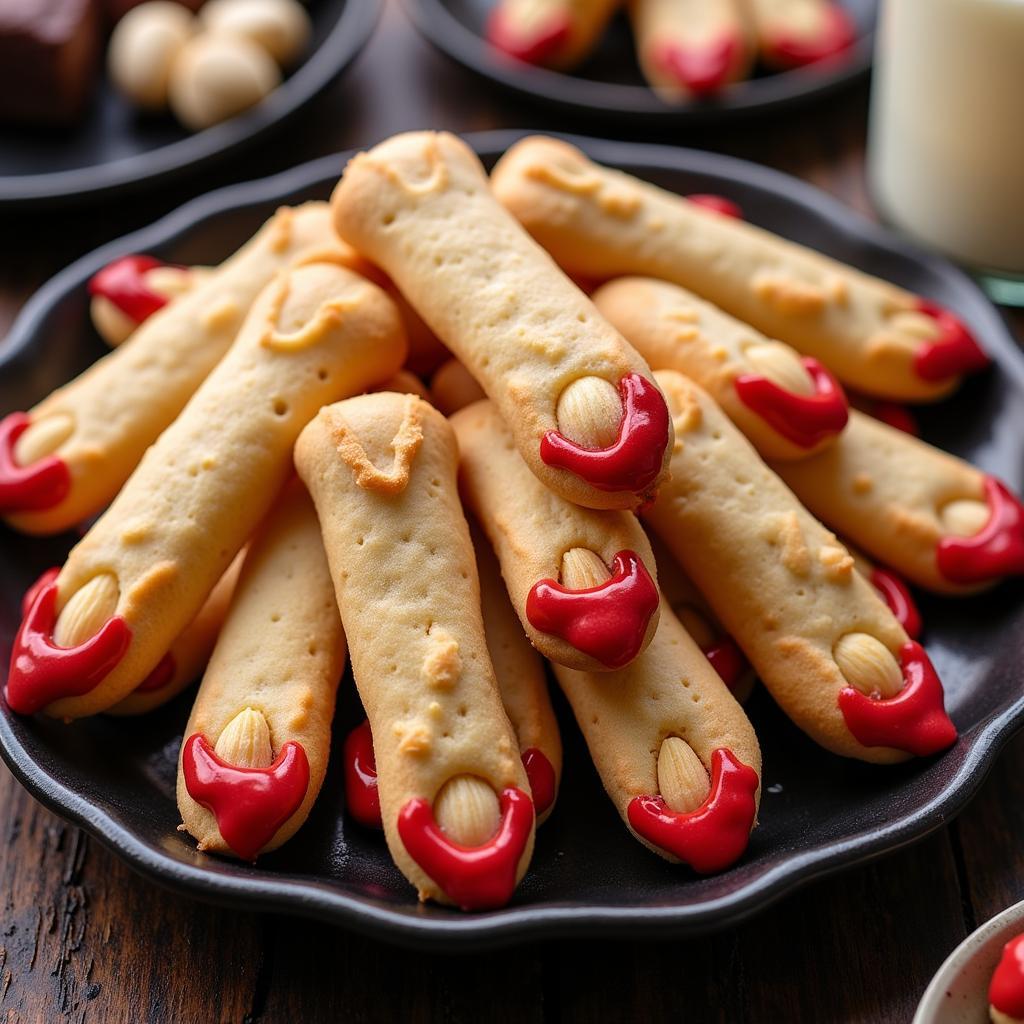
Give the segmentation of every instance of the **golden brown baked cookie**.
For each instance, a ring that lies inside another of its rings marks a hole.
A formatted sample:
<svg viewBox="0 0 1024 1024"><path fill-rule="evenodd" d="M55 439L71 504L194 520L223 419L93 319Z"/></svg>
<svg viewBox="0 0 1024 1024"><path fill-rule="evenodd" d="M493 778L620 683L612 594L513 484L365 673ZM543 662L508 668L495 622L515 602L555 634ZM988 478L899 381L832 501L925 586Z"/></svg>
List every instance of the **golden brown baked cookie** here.
<svg viewBox="0 0 1024 1024"><path fill-rule="evenodd" d="M618 6L618 0L497 0L487 21L486 34L491 45L510 57L526 62L565 70L573 68L590 54Z"/></svg>
<svg viewBox="0 0 1024 1024"><path fill-rule="evenodd" d="M333 195L332 204L338 234L386 271L427 323L469 370L501 411L528 466L548 488L575 503L594 508L632 508L657 488L666 463L671 431L664 405L647 365L495 200L479 160L463 142L448 133L417 132L396 136L351 160Z"/></svg>
<svg viewBox="0 0 1024 1024"><path fill-rule="evenodd" d="M745 0L756 35L761 58L768 67L785 70L840 56L856 43L857 31L854 22L842 5L832 0Z"/></svg>
<svg viewBox="0 0 1024 1024"><path fill-rule="evenodd" d="M385 837L396 864L424 899L451 902L465 909L487 909L507 902L528 864L533 845L534 811L516 737L503 709L484 634L474 553L458 497L456 475L458 455L454 433L442 415L416 396L379 392L325 407L303 431L295 448L295 463L315 502L351 656L354 677L371 727Z"/></svg>

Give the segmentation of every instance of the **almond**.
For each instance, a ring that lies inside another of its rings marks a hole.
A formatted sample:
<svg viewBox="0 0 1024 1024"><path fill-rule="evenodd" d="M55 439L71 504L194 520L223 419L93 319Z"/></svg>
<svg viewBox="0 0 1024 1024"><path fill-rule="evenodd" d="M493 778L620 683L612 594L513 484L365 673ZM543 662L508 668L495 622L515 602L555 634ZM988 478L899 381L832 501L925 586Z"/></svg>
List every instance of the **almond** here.
<svg viewBox="0 0 1024 1024"><path fill-rule="evenodd" d="M247 706L231 720L221 733L215 745L215 753L226 762L236 767L253 768L267 768L273 763L273 752L269 726L263 713Z"/></svg>
<svg viewBox="0 0 1024 1024"><path fill-rule="evenodd" d="M68 648L77 646L95 635L114 614L119 597L119 585L116 577L110 573L103 573L90 580L71 596L58 616L53 632L53 638L56 646Z"/></svg>
<svg viewBox="0 0 1024 1024"><path fill-rule="evenodd" d="M443 831L459 844L472 847L481 845L489 840L496 832L500 823L500 811L497 797L492 787L481 778L468 775L459 775L449 780L436 796L434 803L435 818Z"/></svg>
<svg viewBox="0 0 1024 1024"><path fill-rule="evenodd" d="M573 590L580 590L598 586L608 580L611 574L606 564L600 556L590 549L582 548L573 548L563 554L561 569L561 582L564 587Z"/></svg>
<svg viewBox="0 0 1024 1024"><path fill-rule="evenodd" d="M940 517L947 531L953 535L966 537L973 536L982 530L990 518L990 511L988 505L982 501L971 499L962 499L950 502L941 509Z"/></svg>
<svg viewBox="0 0 1024 1024"><path fill-rule="evenodd" d="M894 655L877 638L865 633L853 633L842 636L834 647L833 656L842 674L850 685L868 696L887 698L892 697L899 693L903 686L902 670Z"/></svg>
<svg viewBox="0 0 1024 1024"><path fill-rule="evenodd" d="M706 799L710 790L708 773L692 748L683 739L672 736L663 741L658 755L657 770L659 791L669 809L678 813L688 813L699 807Z"/></svg>
<svg viewBox="0 0 1024 1024"><path fill-rule="evenodd" d="M52 453L71 436L74 428L74 421L71 415L66 413L56 413L32 422L17 439L14 448L14 457L19 466L27 466Z"/></svg>
<svg viewBox="0 0 1024 1024"><path fill-rule="evenodd" d="M744 353L745 359L757 373L793 394L809 395L814 393L814 384L796 352L787 345L777 342L768 342L748 347Z"/></svg>
<svg viewBox="0 0 1024 1024"><path fill-rule="evenodd" d="M568 439L586 448L596 449L611 446L617 439L623 414L621 398L616 387L605 379L593 376L578 379L564 389L557 404L556 415L560 432Z"/></svg>

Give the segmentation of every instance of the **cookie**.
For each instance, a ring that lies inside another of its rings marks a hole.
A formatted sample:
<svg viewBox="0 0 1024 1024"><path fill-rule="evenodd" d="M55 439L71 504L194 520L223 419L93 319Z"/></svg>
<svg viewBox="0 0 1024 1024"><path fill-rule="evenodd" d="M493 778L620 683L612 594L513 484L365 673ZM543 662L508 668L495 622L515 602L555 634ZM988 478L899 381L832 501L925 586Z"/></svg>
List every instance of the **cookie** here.
<svg viewBox="0 0 1024 1024"><path fill-rule="evenodd" d="M26 413L12 413L0 422L0 511L14 528L32 534L57 533L97 513L111 502L151 444L168 427L231 345L247 312L261 289L282 269L306 261L318 253L351 254L335 240L325 203L311 203L295 209L283 208L248 242L193 290L151 316L133 333L129 344L122 345Z"/></svg>
<svg viewBox="0 0 1024 1024"><path fill-rule="evenodd" d="M192 620L238 550L260 522L291 471L291 449L299 433L324 403L360 391L398 371L406 352L396 308L378 287L335 263L315 262L281 274L259 294L234 344L180 414L149 451L116 499L70 554L56 581L38 595L16 638L6 697L12 709L24 714L43 709L57 717L74 718L106 710L133 691L151 673L174 640Z"/></svg>
<svg viewBox="0 0 1024 1024"><path fill-rule="evenodd" d="M488 18L485 34L490 44L503 53L517 60L563 70L570 69L586 58L594 48L618 5L615 0L498 0Z"/></svg>
<svg viewBox="0 0 1024 1024"><path fill-rule="evenodd" d="M831 373L816 359L800 356L787 345L768 338L676 285L649 278L621 278L604 285L592 296L599 310L656 369L673 369L685 374L707 391L766 459L800 459L826 447L845 428L849 410L843 390Z"/></svg>
<svg viewBox="0 0 1024 1024"><path fill-rule="evenodd" d="M454 433L442 415L416 396L377 392L324 408L303 431L295 448L295 463L316 505L358 690L371 727L385 837L395 863L421 896L472 910L504 906L526 869L533 847L534 811L516 737L504 711L484 635L474 553L458 497L456 475L458 456Z"/></svg>
<svg viewBox="0 0 1024 1024"><path fill-rule="evenodd" d="M854 561L855 568L875 589L912 640L919 640L923 631L923 620L915 599L904 579L896 572L873 561L860 550L843 538L842 542L849 552Z"/></svg>
<svg viewBox="0 0 1024 1024"><path fill-rule="evenodd" d="M830 448L803 463L778 463L774 468L810 510L823 521L912 582L933 591L950 594L972 593L1005 577L1024 574L1024 507L1006 485L991 475L902 431L854 410L843 436Z"/></svg>
<svg viewBox="0 0 1024 1024"><path fill-rule="evenodd" d="M840 56L849 50L857 40L857 27L847 11L833 0L749 0L748 10L756 35L760 56L766 66L779 70L786 70Z"/></svg>
<svg viewBox="0 0 1024 1024"><path fill-rule="evenodd" d="M605 671L624 667L647 647L656 631L659 603L654 560L647 538L635 516L625 511L583 509L551 492L529 472L493 402L479 402L456 413L451 420L460 444L460 488L466 504L482 525L497 555L512 604L532 644L550 661L585 671ZM565 584L565 574L588 566L591 578L575 589Z"/></svg>
<svg viewBox="0 0 1024 1024"><path fill-rule="evenodd" d="M274 506L249 547L234 598L196 697L185 731L178 764L177 801L184 829L196 839L199 849L250 860L285 843L307 818L326 775L337 686L345 665L345 642L316 514L304 486L293 480Z"/></svg>
<svg viewBox="0 0 1024 1024"><path fill-rule="evenodd" d="M484 391L464 366L456 359L452 358L440 366L430 380L430 400L440 411L449 416L460 409L486 397Z"/></svg>
<svg viewBox="0 0 1024 1024"><path fill-rule="evenodd" d="M645 363L495 200L479 160L465 144L451 134L422 132L398 135L350 161L331 201L339 235L385 270L435 333L452 350L499 408L526 463L544 484L567 500L592 508L632 508L655 490L664 473L671 437L664 402Z"/></svg>
<svg viewBox="0 0 1024 1024"><path fill-rule="evenodd" d="M677 439L671 465L671 480L645 515L744 652L782 710L817 743L834 753L880 764L937 753L954 742L957 731L944 711L942 686L924 650L909 637L869 583L855 571L853 559L832 534L810 515L703 390L675 371L657 373L674 418Z"/></svg>
<svg viewBox="0 0 1024 1024"><path fill-rule="evenodd" d="M661 609L657 634L647 650L626 668L610 673L587 673L555 665L554 672L571 705L605 789L627 826L645 846L672 862L682 861L702 874L724 870L742 855L755 822L760 784L761 755L752 725L685 629L666 606Z"/></svg>
<svg viewBox="0 0 1024 1024"><path fill-rule="evenodd" d="M930 401L949 393L963 374L982 368L988 361L965 325L950 310L762 229L711 210L621 172L597 166L571 144L537 136L511 146L492 171L492 187L496 196L568 272L599 278L632 275L652 276L681 285L765 334L821 361L845 383L870 395L910 401Z"/></svg>
<svg viewBox="0 0 1024 1024"><path fill-rule="evenodd" d="M719 94L727 85L747 76L752 60L752 50L738 0L632 0L628 7L635 41L638 62L645 78L657 94L669 103L678 103Z"/></svg>

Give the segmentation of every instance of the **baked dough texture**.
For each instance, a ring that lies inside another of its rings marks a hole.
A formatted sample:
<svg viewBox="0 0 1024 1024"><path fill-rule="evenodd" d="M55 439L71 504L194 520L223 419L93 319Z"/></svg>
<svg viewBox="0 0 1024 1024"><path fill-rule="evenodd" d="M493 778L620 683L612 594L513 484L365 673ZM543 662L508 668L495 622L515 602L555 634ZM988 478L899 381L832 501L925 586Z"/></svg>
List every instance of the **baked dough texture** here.
<svg viewBox="0 0 1024 1024"><path fill-rule="evenodd" d="M616 0L498 0L489 18L486 35L492 44L516 59L567 71L585 60L594 49L618 5Z"/></svg>
<svg viewBox="0 0 1024 1024"><path fill-rule="evenodd" d="M260 293L230 351L200 387L176 421L160 436L107 511L71 552L58 578L57 613L90 579L105 574L115 577L118 593L115 613L129 628L132 638L118 664L85 695L55 700L45 711L58 717L75 718L105 710L136 689L196 614L222 574L269 508L292 469L291 451L297 436L325 402L359 392L397 372L405 356L405 340L396 308L379 288L340 265L318 261L281 274Z"/></svg>
<svg viewBox="0 0 1024 1024"><path fill-rule="evenodd" d="M567 272L603 279L627 275L651 276L682 285L771 338L778 338L827 365L843 382L868 394L909 401L931 401L951 392L959 377L926 380L915 371L914 359L923 345L940 339L943 330L935 319L919 311L920 300L909 292L750 224L721 215L625 173L596 165L570 143L534 136L514 144L494 167L491 179L495 195Z"/></svg>
<svg viewBox="0 0 1024 1024"><path fill-rule="evenodd" d="M14 528L30 534L55 534L99 512L113 499L149 447L174 420L200 384L228 350L257 295L280 270L306 262L317 254L328 253L333 260L352 255L334 236L326 203L309 203L297 208L281 208L243 247L190 290L145 320L127 341L30 410L30 429L48 419L68 432L55 451L70 473L70 487L64 499L49 508L27 511L0 509Z"/></svg>
<svg viewBox="0 0 1024 1024"><path fill-rule="evenodd" d="M509 786L530 792L516 736L503 708L484 633L474 552L459 501L456 478L458 455L454 432L441 414L416 396L379 392L325 407L303 431L295 448L295 463L316 505L359 694L371 726L385 839L395 863L424 899L450 900L407 850L399 833L399 814L415 798L433 801L448 781L463 775L488 783L498 795ZM516 882L523 876L533 850L533 826L517 863Z"/></svg>
<svg viewBox="0 0 1024 1024"><path fill-rule="evenodd" d="M543 580L561 581L564 554L572 549L592 550L609 568L618 552L631 551L638 555L651 581L657 582L655 561L647 537L634 514L625 511L584 509L554 494L530 473L514 445L510 431L493 403L483 400L461 410L450 418L460 445L460 486L464 501L485 530L499 561L508 593L525 632L536 649L553 662L584 671L609 671L609 666L558 635L540 630L531 623L527 608L530 591ZM651 642L657 626L658 611L656 605L640 629L642 637L633 658Z"/></svg>
<svg viewBox="0 0 1024 1024"><path fill-rule="evenodd" d="M434 332L462 362L501 411L528 466L547 487L573 503L595 508L634 508L657 486L667 461L670 438L662 455L657 473L636 490L602 490L567 469L551 466L541 458L542 439L559 429L557 405L565 389L580 378L598 377L616 387L631 374L652 382L649 367L493 198L480 160L461 140L447 133L418 132L396 136L351 160L331 199L336 227L340 236L385 270Z"/></svg>
<svg viewBox="0 0 1024 1024"><path fill-rule="evenodd" d="M300 744L308 761L309 781L301 804L259 852L269 852L285 843L308 817L326 775L336 692L345 664L345 641L315 510L305 488L295 479L285 489L249 547L235 596L198 691L184 734L186 739L200 733L214 748L228 724L247 708L262 714L269 728L272 752L276 758L287 741ZM198 842L198 849L238 856L221 835L214 813L189 795L179 754L177 800L184 827Z"/></svg>

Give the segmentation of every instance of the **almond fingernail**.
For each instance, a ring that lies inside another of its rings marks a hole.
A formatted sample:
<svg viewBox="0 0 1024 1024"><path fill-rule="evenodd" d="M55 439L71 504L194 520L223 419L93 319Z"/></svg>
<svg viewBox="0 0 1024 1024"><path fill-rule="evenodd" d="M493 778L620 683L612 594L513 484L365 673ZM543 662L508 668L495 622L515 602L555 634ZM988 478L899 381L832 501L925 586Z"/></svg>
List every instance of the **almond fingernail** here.
<svg viewBox="0 0 1024 1024"><path fill-rule="evenodd" d="M607 448L617 440L622 418L622 400L616 387L605 379L593 376L578 379L566 387L559 398L556 410L559 430L564 437L585 448L596 449Z"/></svg>
<svg viewBox="0 0 1024 1024"><path fill-rule="evenodd" d="M876 638L864 633L852 633L842 636L834 647L833 656L842 674L850 685L868 696L887 698L897 695L903 688L902 670L895 656Z"/></svg>
<svg viewBox="0 0 1024 1024"><path fill-rule="evenodd" d="M688 813L699 807L706 799L710 790L708 773L692 748L679 737L668 737L663 741L658 755L657 770L659 791L669 809L677 813Z"/></svg>
<svg viewBox="0 0 1024 1024"><path fill-rule="evenodd" d="M267 768L273 763L273 752L269 726L263 713L257 710L247 707L233 718L223 730L215 745L215 753L223 760L233 766L247 768Z"/></svg>
<svg viewBox="0 0 1024 1024"><path fill-rule="evenodd" d="M584 548L573 548L564 553L561 568L561 582L564 587L573 590L582 590L601 585L610 578L611 572L603 559L592 550Z"/></svg>
<svg viewBox="0 0 1024 1024"><path fill-rule="evenodd" d="M95 635L114 614L119 597L119 586L116 577L110 573L103 573L88 581L67 601L54 626L53 639L56 646L68 648L77 646Z"/></svg>
<svg viewBox="0 0 1024 1024"><path fill-rule="evenodd" d="M952 535L967 537L976 535L986 524L990 516L990 511L988 505L982 501L971 499L963 499L950 502L943 507L940 514L943 523L947 531Z"/></svg>
<svg viewBox="0 0 1024 1024"><path fill-rule="evenodd" d="M14 449L15 459L20 466L28 466L55 451L73 433L74 423L72 416L66 413L56 413L32 422L15 442Z"/></svg>
<svg viewBox="0 0 1024 1024"><path fill-rule="evenodd" d="M449 780L441 789L434 801L435 818L442 830L456 842L466 846L479 846L488 841L497 831L500 821L500 811L498 799L492 787L482 779L468 775L460 775Z"/></svg>
<svg viewBox="0 0 1024 1024"><path fill-rule="evenodd" d="M745 350L744 355L746 359L758 373L791 393L802 395L814 394L814 383L796 352L786 345L775 342L770 342L751 346Z"/></svg>

